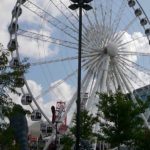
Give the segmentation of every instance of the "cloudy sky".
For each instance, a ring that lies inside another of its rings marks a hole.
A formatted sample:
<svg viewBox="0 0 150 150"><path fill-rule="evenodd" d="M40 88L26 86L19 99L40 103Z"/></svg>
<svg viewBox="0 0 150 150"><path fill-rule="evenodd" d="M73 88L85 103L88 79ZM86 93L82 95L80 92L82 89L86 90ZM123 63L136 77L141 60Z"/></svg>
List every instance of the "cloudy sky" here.
<svg viewBox="0 0 150 150"><path fill-rule="evenodd" d="M77 57L77 43L78 33L77 29L78 27L77 12L73 12L68 10L66 6L69 6L70 2L69 0L57 0L53 1L45 0L32 0L24 5L22 14L19 18L19 31L21 34L23 30L29 32L24 32L26 36L18 36L19 49L20 59L27 58L31 64L38 64L36 65L32 65L26 75L27 80L31 90L35 98L39 97L37 100L39 104L50 119L51 113L50 109L52 105L56 105L56 102L60 100L68 102L71 98L76 88L76 76L75 72L73 76L69 75L76 71L77 65L76 58L72 61L69 60L69 57ZM1 0L0 5L0 11L1 9L0 17L1 21L0 30L0 41L6 49L10 38L8 32L8 27L11 21L11 13L15 5L16 0ZM143 30L140 25L137 19L133 26L127 31L122 40L129 41L131 39L143 36ZM127 47L131 51L145 52L146 50L150 50L146 42L146 37L134 42ZM125 29L125 27L134 15L133 11L129 8L125 8L125 12L123 12L123 17L117 31ZM147 67L149 62L149 58L144 59L139 57L130 56L129 59L140 64ZM146 0L139 0L144 9L148 16L150 16L150 9L148 8L150 3ZM119 4L117 2L116 5L109 3L108 8L112 5L112 9L118 8L113 11L112 18L116 16L118 9ZM11 95L16 103L20 103L20 96L19 98L14 95ZM86 14L84 14L83 21L86 27L88 23ZM88 15L90 19L94 18L94 15L89 13ZM41 7L43 10L36 8L32 3ZM39 62L45 62L52 61L43 65ZM93 6L97 4L96 0L93 2ZM69 61L62 61L65 57ZM54 59L58 61L58 63L54 63ZM128 9L130 9L130 13L127 13ZM27 38L27 36L33 37L35 38ZM138 76L143 76L140 72ZM34 12L39 13L36 16ZM103 18L99 14L98 17ZM43 17L39 17L40 14ZM109 19L106 19L106 23ZM50 88L52 90L46 90ZM98 7L101 8L100 4ZM40 40L36 38L40 38Z"/></svg>

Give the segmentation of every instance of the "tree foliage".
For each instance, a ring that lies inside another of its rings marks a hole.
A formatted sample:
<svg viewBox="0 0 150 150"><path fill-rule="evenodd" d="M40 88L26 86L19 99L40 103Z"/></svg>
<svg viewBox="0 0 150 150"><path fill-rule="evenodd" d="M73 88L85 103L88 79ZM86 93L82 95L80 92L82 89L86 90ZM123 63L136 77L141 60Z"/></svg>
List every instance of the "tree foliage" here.
<svg viewBox="0 0 150 150"><path fill-rule="evenodd" d="M145 102L144 102L139 99L137 100L138 104L133 103L133 101L123 94L119 91L115 94L110 94L112 95L98 93L99 97L99 102L97 106L98 110L98 114L97 115L99 119L100 124L99 139L105 140L106 142L111 143L111 146L114 147L118 146L122 144L129 145L135 145L136 141L140 139L143 134L144 127L142 117L141 119L140 114L144 112L147 107L148 109L149 103L149 101ZM106 118L102 121L101 117Z"/></svg>
<svg viewBox="0 0 150 150"><path fill-rule="evenodd" d="M84 143L90 143L87 141L91 141L92 139L95 135L93 132L93 127L94 125L97 121L97 117L94 117L93 114L91 114L86 110L85 109L80 112L80 130L81 128L80 133L81 143L79 144L85 148L86 146L90 148L90 144L89 146L86 144ZM66 150L70 150L74 143L75 143L76 127L76 119L75 117L73 121L73 125L70 129L70 134L64 135L61 140L63 145L64 145L63 149Z"/></svg>
<svg viewBox="0 0 150 150"><path fill-rule="evenodd" d="M17 66L11 67L10 68L9 61L8 63L10 53L6 50L4 50L2 44L0 44L0 108L2 113L0 116L0 149L6 150L4 149L16 150L18 149L18 145L14 143L14 133L13 129L9 126L9 121L4 121L6 120L5 118L11 119L9 118L13 115L14 111L13 108L17 105L13 102L8 93L12 92L15 94L21 95L19 94L21 93L17 92L16 88L19 87L19 77L23 75L26 71L29 66L30 65L26 63L26 60L22 60L24 61L15 65Z"/></svg>
<svg viewBox="0 0 150 150"><path fill-rule="evenodd" d="M63 137L61 139L61 144L63 144L63 149L61 150L71 150L71 148L75 142L71 135L67 134L68 135L63 135Z"/></svg>
<svg viewBox="0 0 150 150"><path fill-rule="evenodd" d="M30 65L28 64L30 63L26 63L27 59L25 59L21 62L16 62L16 63L12 68L10 65L8 61L8 58L10 54L9 51L5 50L3 50L3 48L1 44L0 45L0 87L1 89L5 89L6 91L6 89L14 93L19 94L16 90L17 87L19 87L19 77L20 77L26 72Z"/></svg>
<svg viewBox="0 0 150 150"><path fill-rule="evenodd" d="M94 117L92 113L91 115L87 110L82 110L80 113L80 129L81 127L80 134L81 138L84 139L88 140L91 139L94 135L93 131L93 127L97 121L97 117ZM70 130L75 136L76 132L76 117L73 121L74 125Z"/></svg>
<svg viewBox="0 0 150 150"><path fill-rule="evenodd" d="M135 149L138 150L150 150L150 141L149 143L150 139L150 130L146 128L145 128L141 134L141 135L135 142Z"/></svg>

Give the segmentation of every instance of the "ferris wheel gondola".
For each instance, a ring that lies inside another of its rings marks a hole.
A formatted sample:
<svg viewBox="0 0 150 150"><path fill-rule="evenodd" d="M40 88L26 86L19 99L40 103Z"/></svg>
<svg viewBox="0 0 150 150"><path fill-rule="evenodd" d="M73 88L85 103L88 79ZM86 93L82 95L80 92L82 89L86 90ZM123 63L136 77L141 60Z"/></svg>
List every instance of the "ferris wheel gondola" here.
<svg viewBox="0 0 150 150"><path fill-rule="evenodd" d="M40 125L40 129L42 133L42 134L46 135L51 134L53 130L52 125L51 127L48 123L42 122Z"/></svg>
<svg viewBox="0 0 150 150"><path fill-rule="evenodd" d="M22 104L25 105L30 105L32 102L32 96L29 94L24 94L21 99Z"/></svg>
<svg viewBox="0 0 150 150"><path fill-rule="evenodd" d="M31 115L31 120L34 121L40 121L42 117L42 115L40 111L38 110L34 110Z"/></svg>

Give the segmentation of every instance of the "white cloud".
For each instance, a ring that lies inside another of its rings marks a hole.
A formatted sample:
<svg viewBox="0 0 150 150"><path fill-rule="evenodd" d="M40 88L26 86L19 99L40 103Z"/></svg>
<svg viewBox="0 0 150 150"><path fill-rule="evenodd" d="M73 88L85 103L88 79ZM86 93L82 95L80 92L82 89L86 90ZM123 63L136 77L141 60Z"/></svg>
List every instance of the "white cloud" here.
<svg viewBox="0 0 150 150"><path fill-rule="evenodd" d="M150 53L150 46L149 46L147 38L140 32L135 32L131 34L130 34L126 32L125 33L122 37L122 39L121 37L122 43L126 43L127 44L123 45L123 49L124 47L123 51L131 52L144 53L142 52L149 53ZM125 57L134 62L136 62L138 59L138 55L134 55L130 54L132 55L126 55Z"/></svg>
<svg viewBox="0 0 150 150"><path fill-rule="evenodd" d="M41 58L49 56L52 56L57 54L58 49L50 50L49 47L51 43L38 41L38 44L36 40L29 39L21 37L18 37L19 49L19 51L23 56L28 57L30 56L32 58ZM0 14L1 21L0 32L0 37L1 37L0 41L4 46L4 48L7 48L7 45L9 41L9 38L8 27L11 21L11 16L12 18L11 11L13 10L16 1L7 0L2 0L0 6L1 13ZM43 23L41 22L42 20L38 17L34 15L29 11L25 9L23 9L23 13L22 14L19 18L19 27L21 27L20 24L22 21L25 25L25 23L29 23L33 28L34 32L37 33L46 35L50 36L51 32L51 29L48 24ZM41 27L45 29L41 31L43 32L34 30L34 24L36 24ZM34 2L37 4L37 1ZM43 2L42 4L44 5ZM42 24L42 27L41 25Z"/></svg>
<svg viewBox="0 0 150 150"><path fill-rule="evenodd" d="M73 87L72 87L68 84L65 82L63 82L60 86L56 87L53 91L53 93L54 93L56 94L52 94L52 97L55 99L56 98L60 100L68 102L72 97L72 96L74 92L75 91ZM63 80L58 80L51 84L51 86L52 86L56 84L61 81ZM57 98L56 96L57 94Z"/></svg>
<svg viewBox="0 0 150 150"><path fill-rule="evenodd" d="M1 21L0 30L0 41L4 46L6 49L6 46L9 40L9 35L7 29L11 21L11 9L12 11L14 4L15 6L15 0L14 1L12 0L1 0L0 5L0 11L1 9L0 17Z"/></svg>

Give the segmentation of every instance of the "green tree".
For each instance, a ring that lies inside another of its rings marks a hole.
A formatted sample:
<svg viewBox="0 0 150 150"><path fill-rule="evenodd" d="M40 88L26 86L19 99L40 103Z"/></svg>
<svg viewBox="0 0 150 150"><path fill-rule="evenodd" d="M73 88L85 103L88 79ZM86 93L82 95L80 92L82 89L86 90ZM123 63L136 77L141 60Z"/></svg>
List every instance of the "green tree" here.
<svg viewBox="0 0 150 150"><path fill-rule="evenodd" d="M82 143L88 143L88 141L91 141L95 135L93 132L93 127L94 125L97 121L97 117L94 117L94 115L89 113L88 111L84 109L80 113L80 128L81 128L80 132L80 136ZM70 129L70 134L66 135L63 136L61 141L64 145L64 146L63 150L70 150L73 145L75 142L76 126L76 119L75 117L73 121L73 125Z"/></svg>
<svg viewBox="0 0 150 150"><path fill-rule="evenodd" d="M75 142L71 135L72 134L66 134L68 135L63 135L63 137L62 137L60 142L63 146L63 149L61 150L71 150L71 148Z"/></svg>
<svg viewBox="0 0 150 150"><path fill-rule="evenodd" d="M0 46L0 107L2 114L0 114L0 149L6 150L4 149L11 150L17 150L18 148L17 144L14 143L14 134L12 129L9 125L8 121L5 121L5 118L10 118L11 115L13 111L13 107L16 105L12 102L12 100L8 94L10 92L14 92L12 93L20 95L21 94L17 92L16 88L24 85L24 80L20 78L26 71L29 66L29 64L25 63L27 61L25 60L20 63L17 63L16 66L10 67L9 65L8 58L10 54L9 51L3 49L3 47L1 43Z"/></svg>
<svg viewBox="0 0 150 150"><path fill-rule="evenodd" d="M145 127L145 131L144 129L139 139L135 141L136 149L137 150L150 150L150 130L146 128Z"/></svg>
<svg viewBox="0 0 150 150"><path fill-rule="evenodd" d="M97 117L94 117L94 115L89 113L86 109L85 109L81 111L80 114L80 126L81 130L80 131L80 135L82 139L89 140L94 137L93 128L93 127L96 123L97 121ZM74 136L76 133L76 117L73 121L74 125L70 130Z"/></svg>
<svg viewBox="0 0 150 150"><path fill-rule="evenodd" d="M98 135L99 139L99 140L103 140L111 144L112 147L117 147L119 148L121 144L124 144L129 146L130 148L133 144L134 146L137 140L138 141L143 134L144 127L142 117L141 119L140 114L144 112L147 107L148 109L149 103L149 101L144 102L137 98L138 104L133 103L133 101L119 91L118 90L116 94L107 95L109 94L102 94L98 93L100 99L98 105L97 103L98 112L97 116L98 116L100 124L100 130ZM103 115L104 120L100 119Z"/></svg>
<svg viewBox="0 0 150 150"><path fill-rule="evenodd" d="M26 72L29 67L29 63L26 63L27 59L25 59L21 62L18 61L14 63L16 64L12 66L9 65L8 58L10 54L9 51L5 50L3 50L3 48L1 44L0 45L0 90L1 90L0 92L4 92L5 90L5 92L9 90L9 91L19 95L19 94L16 89L18 86L19 88L22 87L24 85L24 81L23 78L21 78L24 73L26 73Z"/></svg>

